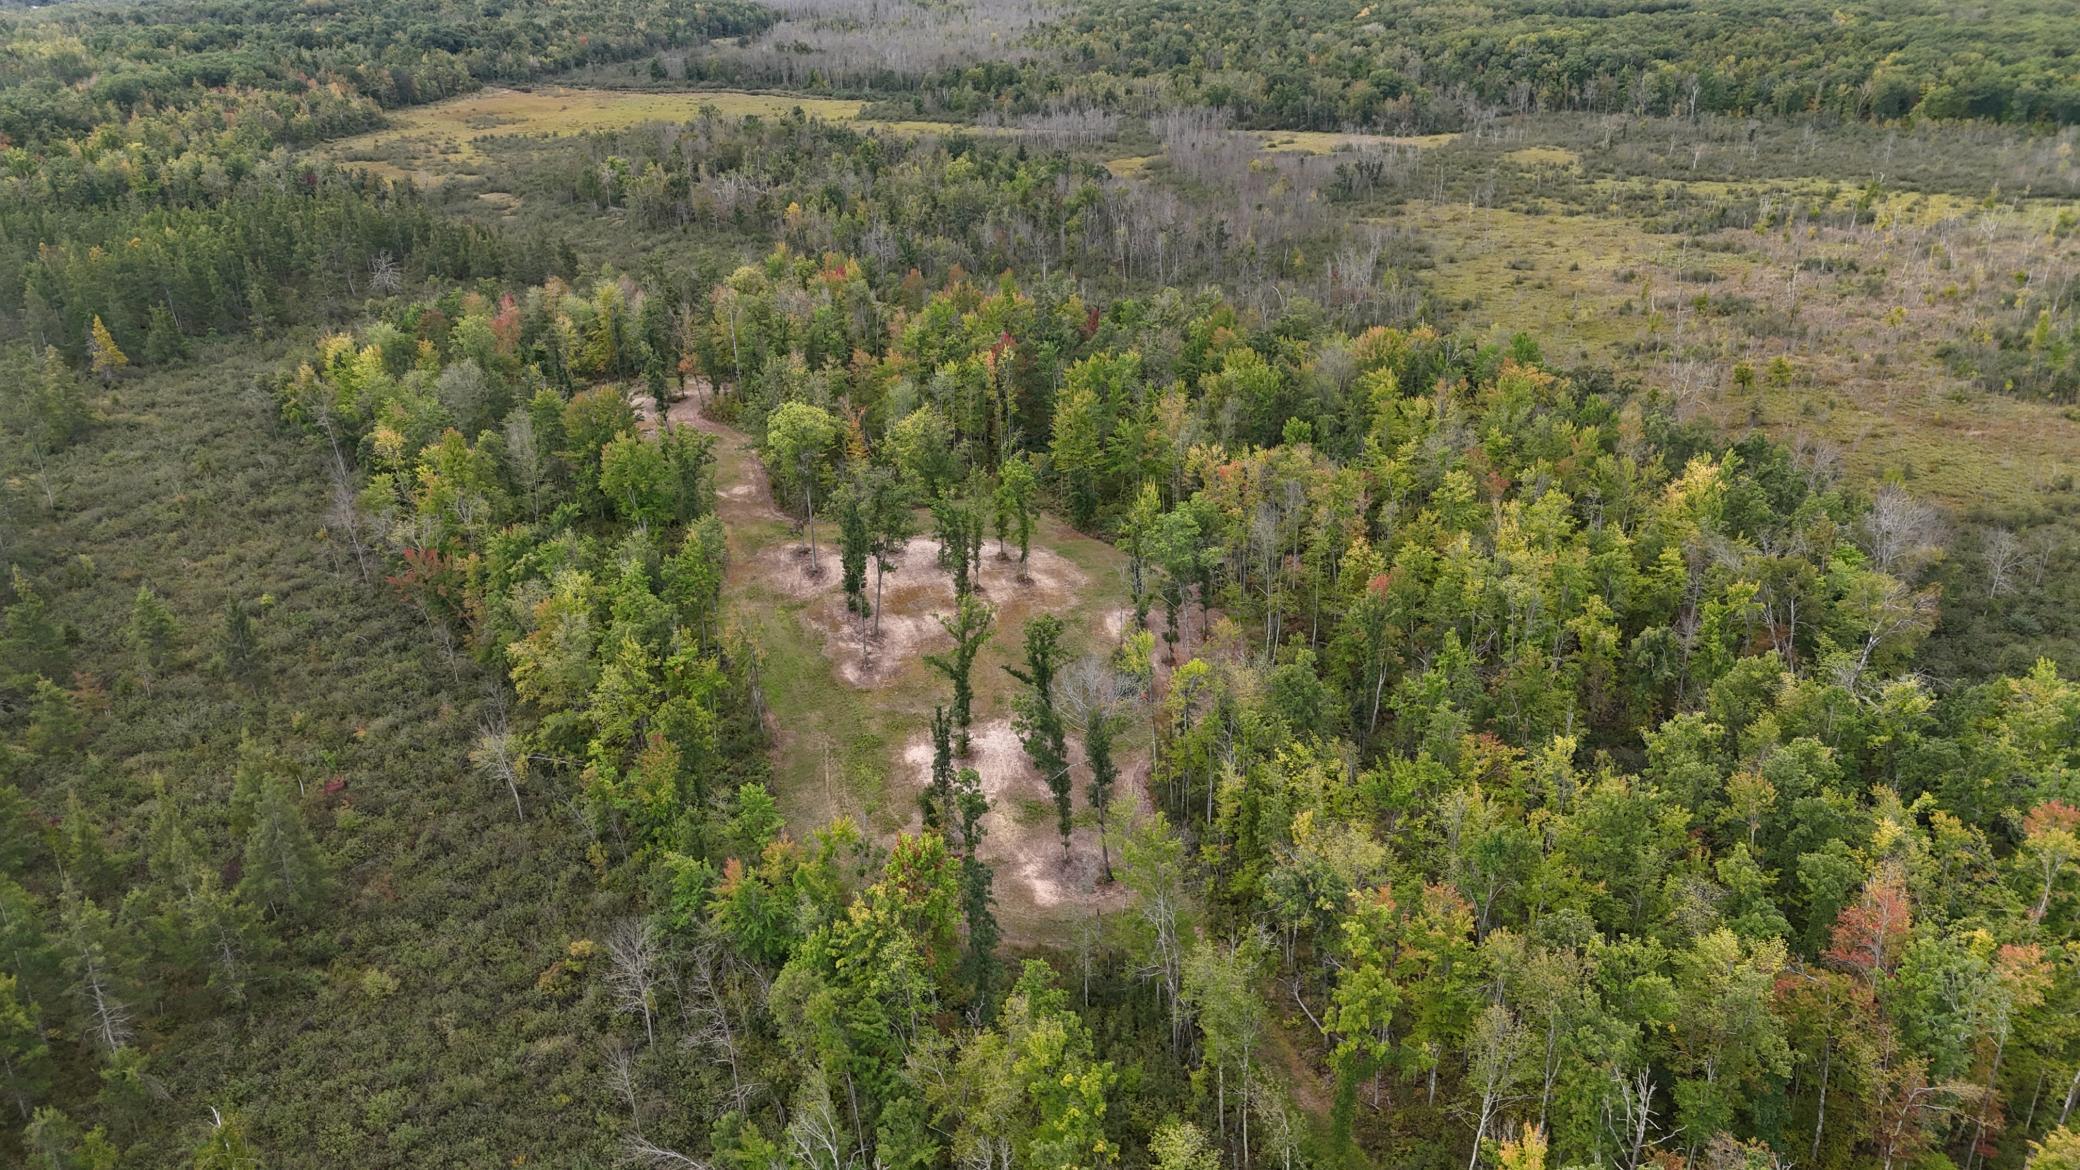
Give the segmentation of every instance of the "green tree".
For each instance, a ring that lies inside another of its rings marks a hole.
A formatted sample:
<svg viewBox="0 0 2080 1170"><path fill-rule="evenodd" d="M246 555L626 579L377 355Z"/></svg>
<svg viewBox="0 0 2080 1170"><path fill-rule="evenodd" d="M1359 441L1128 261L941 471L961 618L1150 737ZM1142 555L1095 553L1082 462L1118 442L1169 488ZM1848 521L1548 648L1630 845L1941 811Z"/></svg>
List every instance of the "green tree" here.
<svg viewBox="0 0 2080 1170"><path fill-rule="evenodd" d="M602 495L612 503L624 519L641 526L662 525L675 519L679 512L678 486L659 442L636 435L619 435L601 448L599 487Z"/></svg>
<svg viewBox="0 0 2080 1170"><path fill-rule="evenodd" d="M1112 752L1116 715L1107 705L1100 703L1089 712L1085 720L1085 758L1090 774L1086 790L1087 800L1097 817L1103 879L1108 884L1113 881L1109 844L1109 814L1114 790L1119 774Z"/></svg>
<svg viewBox="0 0 2080 1170"><path fill-rule="evenodd" d="M1015 453L1003 461L998 470L998 481L994 495L996 530L1001 556L1007 535L1016 539L1022 575L1029 560L1030 542L1037 513L1037 495L1038 483L1031 457L1024 453Z"/></svg>
<svg viewBox="0 0 2080 1170"><path fill-rule="evenodd" d="M262 1170L264 1163L258 1151L247 1136L242 1119L235 1113L226 1115L212 1108L212 1128L192 1157L191 1170Z"/></svg>
<svg viewBox="0 0 2080 1170"><path fill-rule="evenodd" d="M259 664L260 653L257 634L251 615L244 601L234 598L225 603L217 644L216 663L223 672L234 680L252 682Z"/></svg>
<svg viewBox="0 0 2080 1170"><path fill-rule="evenodd" d="M1163 514L1160 492L1154 483L1144 483L1129 508L1122 526L1122 535L1129 560L1129 587L1135 614L1134 629L1144 628L1151 607L1148 580L1151 554L1155 545Z"/></svg>
<svg viewBox="0 0 2080 1170"><path fill-rule="evenodd" d="M818 571L814 527L815 517L814 506L817 482L824 473L831 449L839 434L838 422L821 407L798 401L789 401L781 405L767 421L765 447L782 483L802 500L813 573Z"/></svg>
<svg viewBox="0 0 2080 1170"><path fill-rule="evenodd" d="M939 565L952 577L956 598L965 598L973 591L984 532L982 501L977 477L969 481L965 488L944 490L931 504L936 537L939 542Z"/></svg>
<svg viewBox="0 0 2080 1170"><path fill-rule="evenodd" d="M702 647L713 647L719 634L722 614L722 593L728 566L727 530L719 517L709 515L688 527L678 550L661 565L662 597L673 606L677 623L694 631Z"/></svg>
<svg viewBox="0 0 2080 1170"><path fill-rule="evenodd" d="M1041 1170L1098 1170L1115 1162L1119 1153L1106 1136L1107 1097L1117 1078L1110 1062L1097 1062L1088 1032L1066 1004L1066 997L1052 985L1052 972L1043 964L1029 959L1005 1010L1005 1031L1013 1061L1013 1075L1023 1084L1030 1121L1019 1164Z"/></svg>
<svg viewBox="0 0 2080 1170"><path fill-rule="evenodd" d="M292 785L279 775L262 776L258 796L244 844L239 896L277 917L300 919L310 916L324 899L327 882L326 865L308 826Z"/></svg>
<svg viewBox="0 0 2080 1170"><path fill-rule="evenodd" d="M154 304L150 311L145 341L145 361L151 365L163 365L187 356L187 341L165 304Z"/></svg>
<svg viewBox="0 0 2080 1170"><path fill-rule="evenodd" d="M1222 1134L1228 1131L1228 1089L1231 1070L1239 1091L1251 1084L1252 1067L1268 1013L1255 987L1269 960L1268 948L1261 937L1251 934L1224 943L1203 939L1186 955L1183 966L1182 995L1200 1029L1203 1040L1203 1068L1210 1067L1216 1083L1217 1116ZM1238 1109L1241 1163L1249 1164L1249 1110L1246 1105Z"/></svg>
<svg viewBox="0 0 2080 1170"><path fill-rule="evenodd" d="M140 586L133 600L129 622L126 631L126 640L145 668L144 674L148 681L157 674L166 663L178 631L178 625L169 607L147 586Z"/></svg>
<svg viewBox="0 0 2080 1170"><path fill-rule="evenodd" d="M1071 520L1079 528L1089 529L1097 519L1104 462L1099 398L1089 381L1075 377L1073 369L1071 379L1055 406L1050 464L1067 502Z"/></svg>
<svg viewBox="0 0 2080 1170"><path fill-rule="evenodd" d="M1701 1146L1712 1135L1732 1129L1739 1106L1754 1099L1766 1078L1789 1075L1791 1058L1780 1020L1772 1010L1773 985L1788 961L1782 941L1773 939L1747 944L1722 928L1700 937L1678 960L1676 971L1677 1025L1674 1048L1675 1098L1678 1116L1693 1147Z"/></svg>
<svg viewBox="0 0 2080 1170"><path fill-rule="evenodd" d="M135 960L127 927L92 900L74 890L67 890L61 901L62 947L73 996L80 1012L81 1030L107 1056L130 1045L135 1029L133 984Z"/></svg>
<svg viewBox="0 0 2080 1170"><path fill-rule="evenodd" d="M1199 1127L1191 1122L1172 1119L1159 1124L1151 1136L1149 1146L1150 1163L1154 1170L1220 1170L1220 1154Z"/></svg>
<svg viewBox="0 0 2080 1170"><path fill-rule="evenodd" d="M1381 1071L1391 1050L1392 1027L1402 995L1392 976L1398 941L1398 918L1393 902L1384 892L1352 894L1352 909L1341 924L1342 955L1325 1023L1335 1039L1330 1062L1336 1076L1336 1099L1333 1120L1339 1145L1350 1142L1352 1113L1358 1084Z"/></svg>
<svg viewBox="0 0 2080 1170"><path fill-rule="evenodd" d="M1064 623L1057 615L1045 614L1029 619L1024 634L1025 668L1006 666L1007 672L1026 685L1027 691L1016 699L1014 725L1029 759L1053 795L1063 850L1067 853L1072 820L1072 787L1064 720L1056 704L1055 678L1061 662Z"/></svg>
<svg viewBox="0 0 2080 1170"><path fill-rule="evenodd" d="M52 1072L49 1048L36 1004L21 997L15 975L0 972L0 1088L13 1102L22 1120L27 1122L33 1108L49 1092Z"/></svg>
<svg viewBox="0 0 2080 1170"><path fill-rule="evenodd" d="M23 739L24 746L38 759L54 763L71 756L83 744L86 728L77 701L71 693L46 678L38 678L35 684L30 703L28 724Z"/></svg>
<svg viewBox="0 0 2080 1170"><path fill-rule="evenodd" d="M939 622L954 644L947 653L925 655L925 662L949 679L953 691L951 708L958 739L958 756L966 759L971 752L972 707L973 703L972 668L976 657L992 632L995 615L985 604L971 595L960 598L953 616L940 615Z"/></svg>
<svg viewBox="0 0 2080 1170"><path fill-rule="evenodd" d="M879 635L882 594L886 573L899 562L913 532L914 518L909 497L900 478L891 469L873 465L864 470L860 477L870 538L869 549L875 563L874 634Z"/></svg>
<svg viewBox="0 0 2080 1170"><path fill-rule="evenodd" d="M23 1146L31 1160L26 1164L33 1170L116 1170L121 1160L119 1151L101 1125L85 1131L60 1109L47 1106L36 1110L23 1134Z"/></svg>
<svg viewBox="0 0 2080 1170"><path fill-rule="evenodd" d="M833 504L838 512L840 529L842 585L848 609L864 621L872 609L866 596L866 570L873 543L873 535L870 513L871 503L865 485L854 479L840 486Z"/></svg>

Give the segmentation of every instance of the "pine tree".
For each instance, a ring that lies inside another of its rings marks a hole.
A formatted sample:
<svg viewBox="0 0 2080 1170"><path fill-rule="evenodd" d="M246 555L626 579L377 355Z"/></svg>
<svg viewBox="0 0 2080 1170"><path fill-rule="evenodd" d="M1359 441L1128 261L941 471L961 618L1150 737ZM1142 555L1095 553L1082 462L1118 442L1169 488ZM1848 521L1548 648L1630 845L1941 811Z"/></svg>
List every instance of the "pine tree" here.
<svg viewBox="0 0 2080 1170"><path fill-rule="evenodd" d="M80 1008L81 1031L109 1056L130 1044L134 1031L130 984L133 968L129 940L113 916L77 890L68 888L61 899L62 948L73 995Z"/></svg>
<svg viewBox="0 0 2080 1170"><path fill-rule="evenodd" d="M258 662L258 649L256 632L248 609L242 600L235 598L226 602L218 644L217 664L228 676L238 680L250 680Z"/></svg>
<svg viewBox="0 0 2080 1170"><path fill-rule="evenodd" d="M73 695L47 678L39 678L35 684L29 710L29 721L23 743L35 757L48 761L62 760L78 750L85 736L85 724Z"/></svg>
<svg viewBox="0 0 2080 1170"><path fill-rule="evenodd" d="M144 354L148 365L162 365L184 358L187 353L187 343L168 308L164 304L152 306L147 329Z"/></svg>
<svg viewBox="0 0 2080 1170"><path fill-rule="evenodd" d="M213 1123L212 1129L194 1155L191 1164L192 1170L262 1170L263 1161L245 1133L242 1119L235 1113L227 1115L212 1109Z"/></svg>
<svg viewBox="0 0 2080 1170"><path fill-rule="evenodd" d="M144 677L149 681L163 666L171 650L178 626L170 609L148 586L140 586L134 598L125 638L145 667Z"/></svg>
<svg viewBox="0 0 2080 1170"><path fill-rule="evenodd" d="M36 1005L21 996L16 976L0 971L0 1092L12 1100L21 1119L27 1122L35 1105L49 1089L51 1074L49 1049Z"/></svg>
<svg viewBox="0 0 2080 1170"><path fill-rule="evenodd" d="M66 812L59 825L55 841L61 871L67 881L91 894L108 893L116 887L116 867L110 856L101 825L88 813L74 788L67 793Z"/></svg>
<svg viewBox="0 0 2080 1170"><path fill-rule="evenodd" d="M95 315L89 328L88 343L90 369L105 385L112 382L121 368L129 364L129 359L119 347L99 315Z"/></svg>
<svg viewBox="0 0 2080 1170"><path fill-rule="evenodd" d="M309 916L323 897L327 880L325 864L289 783L276 775L261 779L259 795L245 842L239 894L249 903L277 917L299 918Z"/></svg>

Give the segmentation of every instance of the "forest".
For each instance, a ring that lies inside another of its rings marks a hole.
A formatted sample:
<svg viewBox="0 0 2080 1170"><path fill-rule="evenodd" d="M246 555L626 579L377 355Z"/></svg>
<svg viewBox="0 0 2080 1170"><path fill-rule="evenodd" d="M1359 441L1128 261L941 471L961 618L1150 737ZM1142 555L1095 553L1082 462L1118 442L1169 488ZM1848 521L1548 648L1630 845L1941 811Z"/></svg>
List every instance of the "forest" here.
<svg viewBox="0 0 2080 1170"><path fill-rule="evenodd" d="M0 15L0 1163L50 1170L473 1166L978 1170L1547 1170L2073 1170L2080 1164L2080 70L2070 15L2037 0L1597 4L900 0L573 4L72 0Z"/></svg>

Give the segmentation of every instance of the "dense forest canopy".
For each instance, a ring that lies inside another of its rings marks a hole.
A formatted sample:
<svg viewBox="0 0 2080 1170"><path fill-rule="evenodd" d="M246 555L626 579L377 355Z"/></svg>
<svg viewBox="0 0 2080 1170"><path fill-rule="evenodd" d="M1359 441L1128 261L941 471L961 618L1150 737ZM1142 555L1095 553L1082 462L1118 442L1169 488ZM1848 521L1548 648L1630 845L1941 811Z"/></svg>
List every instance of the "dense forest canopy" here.
<svg viewBox="0 0 2080 1170"><path fill-rule="evenodd" d="M1264 124L1326 129L1350 126L1457 128L1474 114L1473 103L1520 112L1531 107L1591 111L1727 112L1761 117L1822 112L1846 119L1892 120L1911 115L2063 124L2080 120L2079 34L2065 4L2024 0L1987 5L1966 17L1952 5L1925 0L1886 0L1838 5L1789 0L1734 4L1651 0L1602 4L1523 0L1438 4L1407 0L1333 0L1278 6L1133 0L1081 6L1060 34L1070 60L1120 79L1160 78L1198 99Z"/></svg>
<svg viewBox="0 0 2080 1170"><path fill-rule="evenodd" d="M2069 462L2015 467L2080 421L2076 24L2058 3L1654 3L1026 0L393 4L174 0L0 13L0 1161L45 1169L397 1166L1294 1170L1303 1167L2072 1170L2080 1155L2080 502ZM1912 458L1859 463L1851 407L1892 413Z"/></svg>

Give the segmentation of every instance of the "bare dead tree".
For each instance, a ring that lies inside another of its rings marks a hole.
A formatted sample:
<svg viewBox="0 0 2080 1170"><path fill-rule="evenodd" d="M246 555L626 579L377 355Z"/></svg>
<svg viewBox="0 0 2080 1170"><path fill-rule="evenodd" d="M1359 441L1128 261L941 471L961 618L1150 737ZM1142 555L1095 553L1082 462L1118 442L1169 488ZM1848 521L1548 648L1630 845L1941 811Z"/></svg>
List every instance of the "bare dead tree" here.
<svg viewBox="0 0 2080 1170"><path fill-rule="evenodd" d="M475 743L469 754L470 763L481 776L505 785L512 797L518 821L525 822L525 816L519 785L526 772L527 761L524 749L510 729L502 709L480 726Z"/></svg>
<svg viewBox="0 0 2080 1170"><path fill-rule="evenodd" d="M369 281L372 289L385 295L395 294L402 288L402 273L397 261L388 251L377 253L369 261Z"/></svg>
<svg viewBox="0 0 2080 1170"><path fill-rule="evenodd" d="M1879 489L1861 525L1866 547L1875 568L1909 581L1915 579L1937 554L1942 528L1941 516L1934 507L1893 484Z"/></svg>
<svg viewBox="0 0 2080 1170"><path fill-rule="evenodd" d="M619 1010L626 1014L641 1014L646 1031L646 1041L655 1044L654 1017L660 958L654 926L645 918L626 918L617 923L608 936L607 947L610 963L607 982Z"/></svg>
<svg viewBox="0 0 2080 1170"><path fill-rule="evenodd" d="M728 1066L732 1080L731 1099L733 1108L744 1109L759 1086L742 1078L740 1029L730 1009L722 972L723 958L716 947L705 945L694 950L680 976L683 993L679 996L686 1025L684 1043L690 1048L715 1052Z"/></svg>
<svg viewBox="0 0 2080 1170"><path fill-rule="evenodd" d="M2027 552L2022 541L2010 530L1990 526L1981 530L1980 550L1987 570L1987 597L1999 597L2013 590L2015 577L2027 560Z"/></svg>
<svg viewBox="0 0 2080 1170"><path fill-rule="evenodd" d="M712 1163L686 1155L653 1142L639 1134L631 1133L624 1138L624 1146L621 1164L670 1170L710 1170Z"/></svg>

